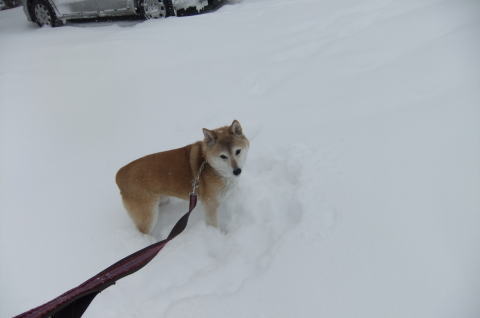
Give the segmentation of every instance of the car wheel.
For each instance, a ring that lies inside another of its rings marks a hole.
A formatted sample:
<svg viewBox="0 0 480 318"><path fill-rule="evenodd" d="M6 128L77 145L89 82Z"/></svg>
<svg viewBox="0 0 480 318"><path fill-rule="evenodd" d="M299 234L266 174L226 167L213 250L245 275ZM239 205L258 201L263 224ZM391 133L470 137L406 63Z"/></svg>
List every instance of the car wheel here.
<svg viewBox="0 0 480 318"><path fill-rule="evenodd" d="M173 9L172 0L141 0L139 6L140 11L140 15L145 19L150 19L157 18L166 17L170 15L170 10Z"/></svg>
<svg viewBox="0 0 480 318"><path fill-rule="evenodd" d="M48 25L53 27L58 26L62 24L60 20L57 17L52 7L47 1L43 0L38 0L33 3L33 7L34 21L41 27L45 25Z"/></svg>

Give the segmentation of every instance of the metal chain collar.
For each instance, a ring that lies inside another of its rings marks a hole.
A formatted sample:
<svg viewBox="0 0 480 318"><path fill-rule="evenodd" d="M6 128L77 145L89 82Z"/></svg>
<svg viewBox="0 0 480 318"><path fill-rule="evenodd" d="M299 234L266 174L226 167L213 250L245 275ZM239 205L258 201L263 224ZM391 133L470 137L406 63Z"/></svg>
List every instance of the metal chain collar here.
<svg viewBox="0 0 480 318"><path fill-rule="evenodd" d="M203 170L205 166L206 162L206 160L204 160L200 166L194 179L192 182L192 190L191 194L194 195L196 195L198 190L200 177Z"/></svg>

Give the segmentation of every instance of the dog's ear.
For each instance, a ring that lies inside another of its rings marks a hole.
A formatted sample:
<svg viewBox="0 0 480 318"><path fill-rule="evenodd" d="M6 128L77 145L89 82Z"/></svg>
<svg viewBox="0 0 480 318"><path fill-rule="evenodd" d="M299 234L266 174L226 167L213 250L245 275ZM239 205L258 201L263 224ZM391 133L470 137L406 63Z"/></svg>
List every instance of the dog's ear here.
<svg viewBox="0 0 480 318"><path fill-rule="evenodd" d="M209 130L205 128L203 128L204 138L205 143L210 146L214 144L215 144L216 139L216 135L214 131Z"/></svg>
<svg viewBox="0 0 480 318"><path fill-rule="evenodd" d="M231 125L230 128L231 133L235 135L241 135L243 134L241 125L240 124L238 120L234 120Z"/></svg>

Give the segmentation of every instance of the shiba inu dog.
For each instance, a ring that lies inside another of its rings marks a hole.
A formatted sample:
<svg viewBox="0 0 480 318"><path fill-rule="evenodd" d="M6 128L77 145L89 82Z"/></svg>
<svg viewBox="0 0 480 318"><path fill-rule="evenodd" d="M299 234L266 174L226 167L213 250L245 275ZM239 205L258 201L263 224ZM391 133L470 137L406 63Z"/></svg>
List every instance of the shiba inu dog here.
<svg viewBox="0 0 480 318"><path fill-rule="evenodd" d="M157 222L157 215L160 204L170 197L175 197L187 200L192 189L192 182L197 176L201 166L205 162L199 178L198 196L205 206L207 224L217 227L218 223L217 211L223 195L235 182L240 175L248 153L249 141L244 135L240 123L235 119L230 126L221 127L213 130L203 129L204 139L181 148L148 155L132 162L121 168L116 175L116 182L120 190L124 205L139 230L144 233L149 233Z"/></svg>

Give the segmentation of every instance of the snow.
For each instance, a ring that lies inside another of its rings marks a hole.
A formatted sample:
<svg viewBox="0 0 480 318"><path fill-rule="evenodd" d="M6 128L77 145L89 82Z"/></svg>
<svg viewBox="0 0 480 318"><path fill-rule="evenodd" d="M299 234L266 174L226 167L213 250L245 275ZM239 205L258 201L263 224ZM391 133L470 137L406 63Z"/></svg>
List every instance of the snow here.
<svg viewBox="0 0 480 318"><path fill-rule="evenodd" d="M27 22L21 8L0 12L0 317L9 317L38 305L75 286L126 255L164 237L177 218L187 209L187 203L173 199L161 216L153 237L138 233L122 207L113 176L121 166L143 155L186 145L202 138L201 128L216 128L238 118L251 142L248 160L236 191L229 196L221 210L222 232L204 225L202 206L196 210L186 233L175 239L146 267L99 294L87 311L85 317L364 317L479 318L480 270L480 71L480 4L473 0L338 1L330 0L244 0L229 4L210 14L161 20L70 23L60 28L37 28Z"/></svg>
<svg viewBox="0 0 480 318"><path fill-rule="evenodd" d="M207 0L173 0L172 3L177 10L191 8L189 7L193 7L196 8L198 12L199 11L209 4Z"/></svg>

